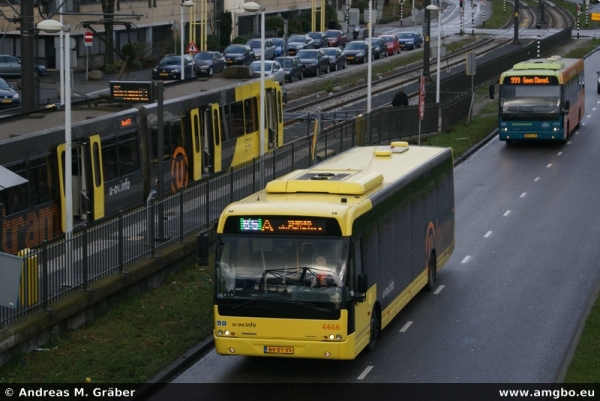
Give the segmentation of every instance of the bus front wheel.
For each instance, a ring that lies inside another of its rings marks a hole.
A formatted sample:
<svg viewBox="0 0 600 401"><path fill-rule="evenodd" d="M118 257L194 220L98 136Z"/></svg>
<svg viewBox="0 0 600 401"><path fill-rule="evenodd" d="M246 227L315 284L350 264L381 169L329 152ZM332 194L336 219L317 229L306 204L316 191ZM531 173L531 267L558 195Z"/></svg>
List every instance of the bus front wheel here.
<svg viewBox="0 0 600 401"><path fill-rule="evenodd" d="M376 308L374 308L371 314L370 331L370 336L369 343L367 347L367 351L369 352L373 351L376 347L377 339L380 338L380 327L379 316Z"/></svg>

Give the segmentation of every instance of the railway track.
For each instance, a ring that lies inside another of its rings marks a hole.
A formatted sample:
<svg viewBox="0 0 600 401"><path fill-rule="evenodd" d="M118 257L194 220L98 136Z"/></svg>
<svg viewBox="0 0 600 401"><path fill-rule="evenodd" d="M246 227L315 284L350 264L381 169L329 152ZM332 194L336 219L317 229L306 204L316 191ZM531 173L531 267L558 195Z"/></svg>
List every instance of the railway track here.
<svg viewBox="0 0 600 401"><path fill-rule="evenodd" d="M352 104L366 101L368 84L364 83L333 93L326 97L314 98L304 98L286 107L286 113L298 113L333 112L347 107ZM388 74L382 79L372 79L370 96L374 96L395 90L399 87L415 83L420 75L423 68L422 63L414 63ZM526 5L521 2L520 15L520 30L530 29L543 24L544 31L550 28L562 28L573 25L565 12L555 7L545 7L545 21L539 21L536 13ZM512 39L500 39L491 38L481 40L471 45L460 48L441 60L441 64L445 70L464 63L466 52L476 52L478 57L497 50L502 47L512 43ZM285 126L294 125L299 120L289 120ZM431 63L431 76L436 71L434 63ZM414 99L417 93L408 93L409 99Z"/></svg>

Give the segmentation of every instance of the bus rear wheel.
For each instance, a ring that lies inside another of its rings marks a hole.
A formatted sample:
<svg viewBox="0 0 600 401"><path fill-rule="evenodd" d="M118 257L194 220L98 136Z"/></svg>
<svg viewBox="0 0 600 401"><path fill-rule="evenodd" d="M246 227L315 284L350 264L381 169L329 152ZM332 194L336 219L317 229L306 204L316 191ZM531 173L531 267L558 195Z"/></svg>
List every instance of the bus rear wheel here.
<svg viewBox="0 0 600 401"><path fill-rule="evenodd" d="M371 314L370 331L370 336L369 343L367 347L367 351L370 352L376 348L377 340L381 335L378 311L374 308Z"/></svg>

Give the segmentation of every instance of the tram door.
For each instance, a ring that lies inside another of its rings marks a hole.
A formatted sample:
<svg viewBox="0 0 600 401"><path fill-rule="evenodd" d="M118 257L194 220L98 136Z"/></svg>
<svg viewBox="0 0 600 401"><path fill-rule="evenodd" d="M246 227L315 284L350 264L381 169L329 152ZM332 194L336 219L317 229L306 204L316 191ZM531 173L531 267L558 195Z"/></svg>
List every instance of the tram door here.
<svg viewBox="0 0 600 401"><path fill-rule="evenodd" d="M81 175L81 177L89 177L91 178L83 181L87 183L85 187L86 213L92 213L91 219L96 220L105 217L105 208L104 181L102 163L101 141L99 135L94 135L90 137L90 146L88 150L89 154L89 163L82 163L83 166L88 166L90 173Z"/></svg>
<svg viewBox="0 0 600 401"><path fill-rule="evenodd" d="M66 213L67 207L66 203L65 178L65 164L66 144L60 144L57 149L57 153L59 164L58 168L59 178L59 184L61 204L61 223L62 231L66 233ZM79 199L78 192L79 194L78 173L78 162L76 152L75 155L72 148L71 150L71 170L72 168L71 175L72 181L71 190L72 197L71 201L72 207L72 212L73 216L79 215Z"/></svg>
<svg viewBox="0 0 600 401"><path fill-rule="evenodd" d="M220 111L219 104L216 103L208 105L210 106L201 111L199 125L201 132L201 137L203 142L204 158L204 170L210 172L218 172L222 170L222 148L220 122Z"/></svg>
<svg viewBox="0 0 600 401"><path fill-rule="evenodd" d="M277 114L277 92L273 90L266 90L266 104L266 120L268 136L268 141L269 149L277 148L277 129L278 125Z"/></svg>
<svg viewBox="0 0 600 401"><path fill-rule="evenodd" d="M192 144L192 155L191 159L192 165L191 172L192 170L192 178L194 181L199 180L202 176L203 169L202 160L202 141L200 125L200 109L192 109L190 115L191 134Z"/></svg>

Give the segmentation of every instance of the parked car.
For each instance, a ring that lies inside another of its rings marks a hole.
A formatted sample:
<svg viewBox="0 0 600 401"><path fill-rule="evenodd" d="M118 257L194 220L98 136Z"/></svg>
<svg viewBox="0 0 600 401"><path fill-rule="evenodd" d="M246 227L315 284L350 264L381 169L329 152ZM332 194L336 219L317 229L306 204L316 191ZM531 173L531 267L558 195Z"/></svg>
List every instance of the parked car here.
<svg viewBox="0 0 600 401"><path fill-rule="evenodd" d="M410 49L421 48L423 43L423 39L420 33L416 32L401 32L398 34L400 47L402 49Z"/></svg>
<svg viewBox="0 0 600 401"><path fill-rule="evenodd" d="M152 79L174 79L179 80L181 77L181 55L169 54L162 58L152 71ZM195 77L196 64L192 57L188 54L184 54L183 57L184 79Z"/></svg>
<svg viewBox="0 0 600 401"><path fill-rule="evenodd" d="M4 80L5 79L0 78L0 108L4 109L16 107L19 107L21 103L20 96L18 92Z"/></svg>
<svg viewBox="0 0 600 401"><path fill-rule="evenodd" d="M395 34L386 34L384 35L379 35L379 39L380 37L385 43L387 48L388 54L389 55L394 55L400 53L400 45L398 36Z"/></svg>
<svg viewBox="0 0 600 401"><path fill-rule="evenodd" d="M303 49L298 52L297 56L301 62L304 66L303 71L304 75L313 75L317 76L322 73L328 73L330 69L330 65L329 58L321 49Z"/></svg>
<svg viewBox="0 0 600 401"><path fill-rule="evenodd" d="M285 72L283 68L278 61L270 60L264 60L265 72L265 76L268 77L273 76L275 80L281 85L283 85L285 77ZM260 74L261 70L261 60L256 60L251 65L255 74Z"/></svg>
<svg viewBox="0 0 600 401"><path fill-rule="evenodd" d="M328 47L328 41L326 35L322 32L310 32L306 34L313 39L314 43L314 48L318 49L319 48L323 48Z"/></svg>
<svg viewBox="0 0 600 401"><path fill-rule="evenodd" d="M305 49L314 49L314 40L310 37L304 34L293 34L288 39L288 55L296 55L300 50Z"/></svg>
<svg viewBox="0 0 600 401"><path fill-rule="evenodd" d="M345 69L347 64L346 57L342 51L339 47L331 47L329 48L322 49L325 54L329 57L330 63L330 70L335 71L339 69Z"/></svg>
<svg viewBox="0 0 600 401"><path fill-rule="evenodd" d="M364 63L367 59L368 49L368 45L364 41L360 40L361 41L353 41L347 44L342 52L345 56L348 63Z"/></svg>
<svg viewBox="0 0 600 401"><path fill-rule="evenodd" d="M225 49L223 54L225 57L227 65L244 65L248 66L253 62L255 58L255 54L253 50L250 46L241 44L231 44Z"/></svg>
<svg viewBox="0 0 600 401"><path fill-rule="evenodd" d="M272 38L272 40L275 46L275 57L279 57L284 55L284 43L285 43L283 38Z"/></svg>
<svg viewBox="0 0 600 401"><path fill-rule="evenodd" d="M277 57L276 59L282 66L285 72L285 77L288 82L293 82L294 78L297 78L298 80L302 80L304 75L303 72L303 65L300 60L297 56L288 56L286 57Z"/></svg>
<svg viewBox="0 0 600 401"><path fill-rule="evenodd" d="M344 48L346 44L347 38L346 34L343 31L330 29L330 30L325 31L325 35L327 38L329 47L339 47Z"/></svg>
<svg viewBox="0 0 600 401"><path fill-rule="evenodd" d="M21 77L21 59L17 57L9 55L0 55L0 77ZM37 76L45 76L47 71L45 66L36 64L34 67L34 74L37 74Z"/></svg>
<svg viewBox="0 0 600 401"><path fill-rule="evenodd" d="M265 55L265 60L275 60L275 53L276 49L275 45L271 39L265 39L264 45ZM246 44L250 46L254 52L255 61L261 59L261 39L250 39Z"/></svg>
<svg viewBox="0 0 600 401"><path fill-rule="evenodd" d="M370 39L372 48L373 55L375 59L379 59L383 57L387 57L388 53L388 51L384 41L380 38L372 38L364 40L366 41L364 42L368 45Z"/></svg>
<svg viewBox="0 0 600 401"><path fill-rule="evenodd" d="M224 56L220 52L214 51L202 51L195 54L193 58L195 62L196 75L205 75L210 76L214 73L218 73L223 71L226 65L226 61Z"/></svg>

